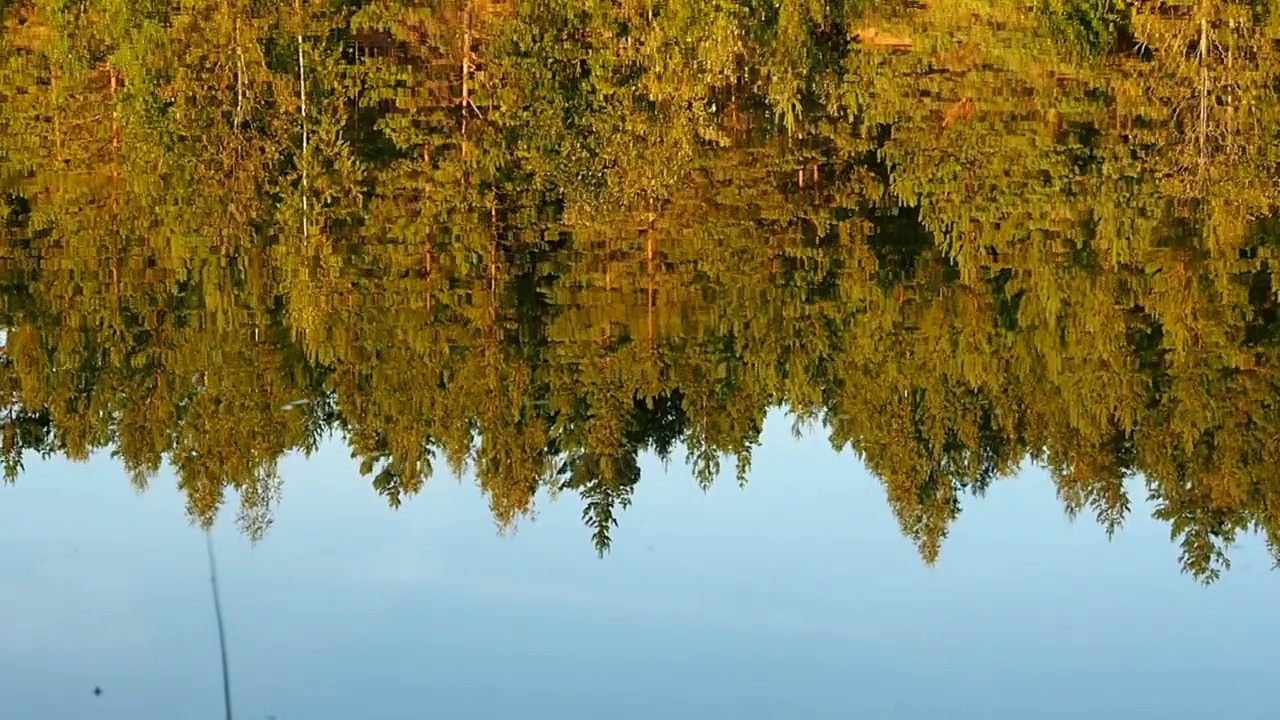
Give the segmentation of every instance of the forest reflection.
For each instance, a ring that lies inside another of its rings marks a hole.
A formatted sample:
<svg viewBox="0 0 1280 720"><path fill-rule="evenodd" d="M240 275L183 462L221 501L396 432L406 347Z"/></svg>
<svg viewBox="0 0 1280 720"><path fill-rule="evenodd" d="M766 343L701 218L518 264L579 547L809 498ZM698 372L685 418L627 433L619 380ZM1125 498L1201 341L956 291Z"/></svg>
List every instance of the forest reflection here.
<svg viewBox="0 0 1280 720"><path fill-rule="evenodd" d="M782 407L857 455L883 484L902 529L932 563L962 503L1030 461L1049 468L1066 512L1095 514L1108 533L1121 527L1130 505L1125 482L1140 478L1179 547L1185 570L1206 581L1219 577L1238 534L1259 531L1280 558L1280 343L1274 258L1280 239L1280 19L1267 1L907 0L194 0L8 0L0 3L0 292L3 463L10 482L35 455L80 459L109 448L142 487L166 463L173 466L194 520L209 524L229 495L238 496L244 531L261 536L280 492L277 461L337 434L393 507L441 469L473 472L500 527L518 522L543 490L579 497L592 540L602 553L640 477L638 454L686 455L699 482L710 485L730 462L743 482L767 411Z"/></svg>

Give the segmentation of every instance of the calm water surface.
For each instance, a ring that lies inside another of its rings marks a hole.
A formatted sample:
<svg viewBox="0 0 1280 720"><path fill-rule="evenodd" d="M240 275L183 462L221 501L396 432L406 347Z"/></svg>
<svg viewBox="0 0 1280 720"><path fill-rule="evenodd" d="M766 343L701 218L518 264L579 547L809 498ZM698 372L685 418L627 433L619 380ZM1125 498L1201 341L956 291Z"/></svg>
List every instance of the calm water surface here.
<svg viewBox="0 0 1280 720"><path fill-rule="evenodd" d="M592 719L603 705L620 718L722 714L740 717L1268 718L1275 708L1267 688L1280 631L1273 607L1280 583L1260 542L1244 542L1228 575L1208 589L1181 575L1164 526L1149 519L1145 502L1111 543L1093 520L1067 521L1044 473L1028 469L965 511L935 568L924 567L887 508L878 482L818 438L791 439L786 418L771 415L749 489L720 485L704 496L684 469L641 460L647 476L605 562L584 541L579 513L566 502L551 503L513 537L497 538L483 500L470 483L440 477L395 513L366 490L342 448L328 444L310 461L289 457L281 467L288 488L269 538L253 548L229 522L214 529L227 625L236 717L329 718L497 717L512 714ZM134 495L113 460L97 456L85 465L50 463L31 468L32 479L1 494L0 695L9 718L221 717L218 653L202 533L186 524L169 472L145 496Z"/></svg>
<svg viewBox="0 0 1280 720"><path fill-rule="evenodd" d="M1263 0L1088 1L1084 0L635 0L5 1L0 17L0 719L225 717L204 536L210 531L220 564L235 718L565 717L1260 718L1280 714L1267 674L1276 659L1280 503L1280 12Z"/></svg>

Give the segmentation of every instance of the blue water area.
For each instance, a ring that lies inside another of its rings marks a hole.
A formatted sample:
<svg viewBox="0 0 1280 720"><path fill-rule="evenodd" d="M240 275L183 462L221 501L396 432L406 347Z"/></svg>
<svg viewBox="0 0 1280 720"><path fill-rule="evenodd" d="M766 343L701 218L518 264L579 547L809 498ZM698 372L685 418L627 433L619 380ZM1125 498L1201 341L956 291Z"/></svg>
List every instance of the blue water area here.
<svg viewBox="0 0 1280 720"><path fill-rule="evenodd" d="M935 567L927 567L898 527L879 486L851 453L837 454L821 436L792 437L789 419L772 415L745 489L727 479L703 494L684 466L648 460L632 506L621 517L609 555L597 559L576 496L541 500L536 518L501 536L471 479L440 476L395 512L374 492L336 439L311 458L290 457L279 467L284 492L270 533L255 547L238 532L233 501L214 532L226 624L235 718L289 720L531 717L568 719L737 718L1272 718L1277 706L1269 683L1280 644L1280 581L1259 538L1244 538L1233 552L1234 567L1209 587L1182 573L1167 525L1151 519L1140 483L1135 481L1133 517L1112 541L1091 518L1067 519L1044 471L1031 467L966 503ZM31 461L20 483L0 489L0 716L8 720L222 718L221 678L204 534L189 524L171 473L164 473L139 495L113 459L101 454L84 463Z"/></svg>

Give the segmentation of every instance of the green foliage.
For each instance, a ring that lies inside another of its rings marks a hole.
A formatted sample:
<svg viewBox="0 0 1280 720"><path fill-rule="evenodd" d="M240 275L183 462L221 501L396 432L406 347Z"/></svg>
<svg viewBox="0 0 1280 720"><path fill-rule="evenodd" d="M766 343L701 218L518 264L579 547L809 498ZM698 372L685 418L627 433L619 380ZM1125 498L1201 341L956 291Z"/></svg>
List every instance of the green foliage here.
<svg viewBox="0 0 1280 720"><path fill-rule="evenodd" d="M1238 2L1129 6L1045 0L1036 15L1012 0L885 4L829 0L603 1L426 0L149 3L13 1L0 14L0 217L0 384L9 400L0 417L6 478L15 480L28 453L77 459L110 447L141 487L166 463L174 468L194 519L208 525L229 495L239 496L244 531L261 536L281 493L278 459L338 434L376 491L395 507L443 468L473 471L502 529L530 514L543 495L577 494L596 549L604 553L640 478L639 453L683 454L705 488L731 463L744 483L766 413L782 407L854 453L882 482L903 531L932 563L964 502L1032 461L1050 469L1067 513L1091 512L1110 534L1121 527L1139 478L1180 545L1184 568L1206 581L1218 577L1239 534L1258 531L1280 550L1280 322L1276 302L1280 43L1269 16ZM1128 32L1146 54L1113 54Z"/></svg>
<svg viewBox="0 0 1280 720"><path fill-rule="evenodd" d="M1060 42L1090 57L1100 57L1116 52L1131 35L1129 5L1131 0L1037 0L1037 12L1041 15L1049 33Z"/></svg>

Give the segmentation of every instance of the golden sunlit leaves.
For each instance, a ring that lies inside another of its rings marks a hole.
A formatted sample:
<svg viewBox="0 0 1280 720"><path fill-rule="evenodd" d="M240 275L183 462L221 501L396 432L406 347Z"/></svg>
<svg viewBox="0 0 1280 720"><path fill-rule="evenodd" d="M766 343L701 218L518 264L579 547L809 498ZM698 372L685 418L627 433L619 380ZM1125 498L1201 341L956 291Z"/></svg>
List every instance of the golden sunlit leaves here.
<svg viewBox="0 0 1280 720"><path fill-rule="evenodd" d="M866 3L853 0L642 0L395 0L301 3L11 0L0 11L0 320L5 330L0 437L7 479L16 478L26 452L80 459L110 447L140 487L166 463L175 470L195 521L210 523L230 492L239 497L244 531L260 537L281 494L278 461L340 434L374 490L398 507L441 467L474 474L502 530L532 513L540 493L576 492L600 553L640 480L640 455L683 453L703 487L716 480L729 458L744 482L767 412L779 407L821 425L835 447L852 449L880 480L903 531L932 562L964 501L1032 460L1049 468L1067 512L1092 514L1113 533L1131 509L1125 482L1140 476L1181 546L1183 567L1204 580L1217 577L1238 534L1257 530L1280 549L1280 331L1275 288L1280 117L1276 20L1245 2L1111 3L1101 10L1077 0Z"/></svg>

